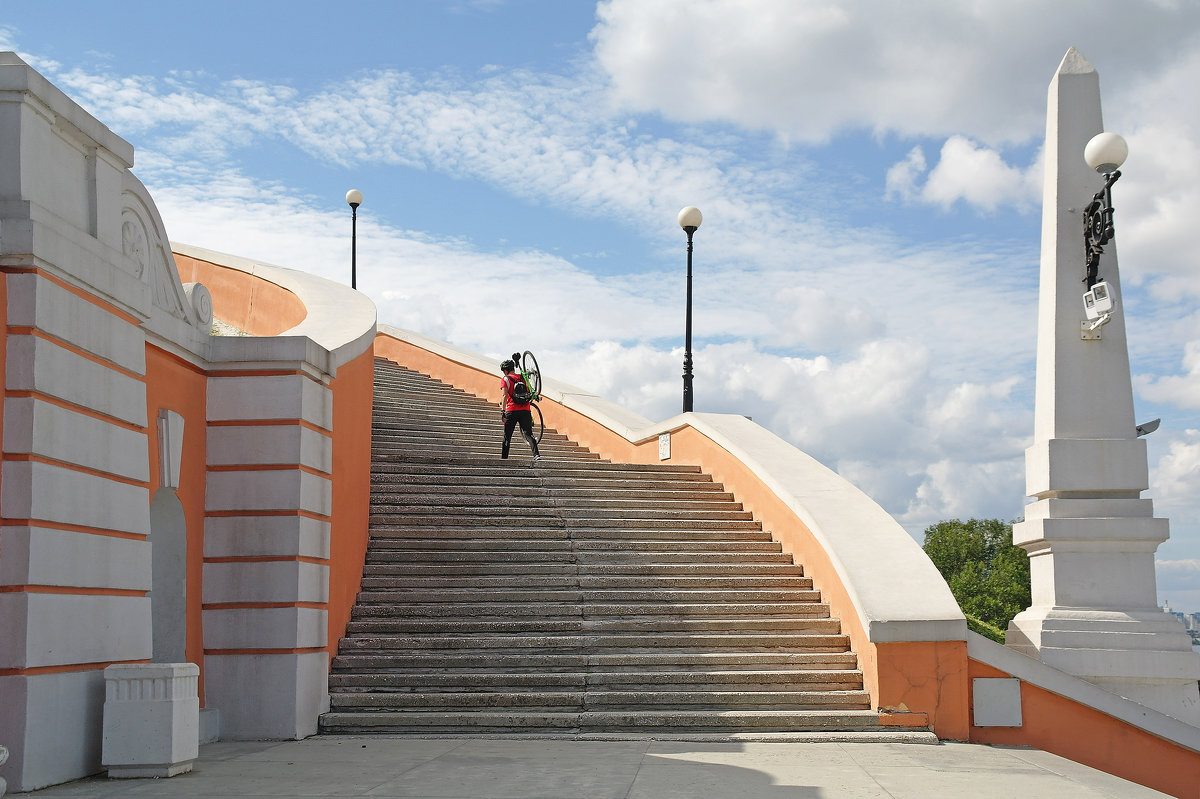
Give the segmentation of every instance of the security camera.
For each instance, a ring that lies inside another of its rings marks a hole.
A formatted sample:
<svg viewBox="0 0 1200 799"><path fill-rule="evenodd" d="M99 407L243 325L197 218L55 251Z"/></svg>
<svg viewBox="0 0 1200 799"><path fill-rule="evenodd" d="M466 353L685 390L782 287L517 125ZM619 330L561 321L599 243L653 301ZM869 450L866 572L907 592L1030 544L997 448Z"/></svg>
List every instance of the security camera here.
<svg viewBox="0 0 1200 799"><path fill-rule="evenodd" d="M1096 320L1112 313L1115 306L1115 301L1109 286L1106 282L1101 281L1093 285L1083 296L1085 311L1089 320Z"/></svg>

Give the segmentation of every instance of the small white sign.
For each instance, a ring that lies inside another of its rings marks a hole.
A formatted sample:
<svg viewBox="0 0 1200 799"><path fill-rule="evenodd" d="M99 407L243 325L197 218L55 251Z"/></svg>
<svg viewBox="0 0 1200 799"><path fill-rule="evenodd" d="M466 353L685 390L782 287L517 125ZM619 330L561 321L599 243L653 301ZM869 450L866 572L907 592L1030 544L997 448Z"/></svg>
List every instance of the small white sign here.
<svg viewBox="0 0 1200 799"><path fill-rule="evenodd" d="M670 433L664 433L659 435L658 439L659 447L659 460L668 460L671 456L671 438Z"/></svg>
<svg viewBox="0 0 1200 799"><path fill-rule="evenodd" d="M973 697L973 725L977 727L993 726L1004 727L1023 727L1020 679L1004 678L974 678L972 687Z"/></svg>

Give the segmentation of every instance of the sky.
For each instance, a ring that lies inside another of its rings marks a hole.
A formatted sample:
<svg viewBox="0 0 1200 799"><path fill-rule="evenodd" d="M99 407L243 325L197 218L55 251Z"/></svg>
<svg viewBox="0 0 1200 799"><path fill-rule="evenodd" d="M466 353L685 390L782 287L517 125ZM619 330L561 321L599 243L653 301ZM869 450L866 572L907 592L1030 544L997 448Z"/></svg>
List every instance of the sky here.
<svg viewBox="0 0 1200 799"><path fill-rule="evenodd" d="M358 212L358 287L376 301L380 320L495 356L530 348L547 375L587 388L658 421L680 412L686 239L675 217L688 204L704 212L693 244L695 409L745 414L856 483L920 541L927 526L951 518L1022 518L1025 450L1032 442L1043 137L1048 85L1068 47L1076 46L1100 73L1106 128L1124 134L1131 150L1113 199L1138 423L1161 417L1162 427L1147 438L1155 515L1171 519L1171 537L1156 553L1159 602L1200 612L1200 266L1188 220L1200 206L1200 3L1168 0L1014 0L1002 4L949 0L439 0L110 2L0 0L0 49L13 50L137 149L134 170L155 198L171 239L349 282L349 188L365 194Z"/></svg>

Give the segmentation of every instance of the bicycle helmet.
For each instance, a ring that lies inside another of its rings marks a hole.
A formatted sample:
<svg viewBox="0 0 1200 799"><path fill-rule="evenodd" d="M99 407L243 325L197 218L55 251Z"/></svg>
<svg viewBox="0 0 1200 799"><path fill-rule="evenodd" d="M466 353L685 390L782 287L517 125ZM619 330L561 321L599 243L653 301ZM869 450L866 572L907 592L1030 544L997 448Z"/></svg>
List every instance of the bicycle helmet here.
<svg viewBox="0 0 1200 799"><path fill-rule="evenodd" d="M505 372L511 371L515 371L516 365L514 361L509 358L501 363L500 368Z"/></svg>

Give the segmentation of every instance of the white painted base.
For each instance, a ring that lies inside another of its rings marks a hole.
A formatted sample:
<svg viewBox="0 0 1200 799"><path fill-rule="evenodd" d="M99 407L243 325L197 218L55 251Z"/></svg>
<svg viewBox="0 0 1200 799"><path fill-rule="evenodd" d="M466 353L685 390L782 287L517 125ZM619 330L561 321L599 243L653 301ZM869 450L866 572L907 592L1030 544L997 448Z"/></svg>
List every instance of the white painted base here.
<svg viewBox="0 0 1200 799"><path fill-rule="evenodd" d="M129 779L166 778L189 772L193 769L194 759L181 763L152 764L137 766L107 766L107 777L111 779Z"/></svg>
<svg viewBox="0 0 1200 799"><path fill-rule="evenodd" d="M199 744L203 745L220 740L220 715L219 710L212 708L202 708L199 712Z"/></svg>
<svg viewBox="0 0 1200 799"><path fill-rule="evenodd" d="M1010 624L1006 637L1007 646L1056 668L1170 716L1200 727L1200 656L1192 651L1190 638L1177 620L1159 611L1110 611L1070 608L1030 608L1017 616Z"/></svg>
<svg viewBox="0 0 1200 799"><path fill-rule="evenodd" d="M207 655L205 659L206 700L221 711L221 735L223 740L298 740L317 734L319 714L328 711L328 654L324 651L306 653L278 654Z"/></svg>
<svg viewBox="0 0 1200 799"><path fill-rule="evenodd" d="M95 774L101 770L100 728L104 698L104 683L102 673L99 669L87 671L8 676L0 677L0 739L9 750L9 760L0 771L14 791L29 791Z"/></svg>

